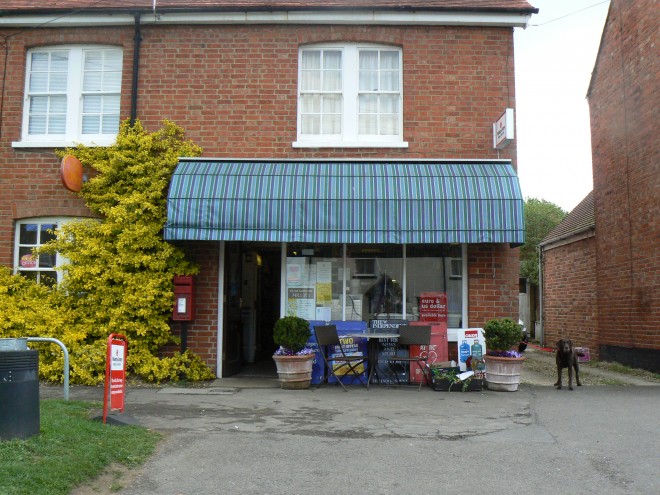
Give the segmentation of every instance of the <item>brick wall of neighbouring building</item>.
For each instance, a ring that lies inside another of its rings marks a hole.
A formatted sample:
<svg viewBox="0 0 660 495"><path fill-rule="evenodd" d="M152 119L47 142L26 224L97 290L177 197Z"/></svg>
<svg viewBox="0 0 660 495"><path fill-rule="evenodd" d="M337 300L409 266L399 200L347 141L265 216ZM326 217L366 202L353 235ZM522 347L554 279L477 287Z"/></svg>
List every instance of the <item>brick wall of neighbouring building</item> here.
<svg viewBox="0 0 660 495"><path fill-rule="evenodd" d="M592 358L598 358L596 279L595 241L594 236L543 251L543 312L544 344L551 348L559 339L570 338L575 346L588 347Z"/></svg>
<svg viewBox="0 0 660 495"><path fill-rule="evenodd" d="M640 0L612 0L588 96L591 119L594 193L597 239L596 243L599 332L602 357L640 366L649 364L658 369L660 358L660 292L656 289L660 278L660 164L657 135L658 14L651 2Z"/></svg>

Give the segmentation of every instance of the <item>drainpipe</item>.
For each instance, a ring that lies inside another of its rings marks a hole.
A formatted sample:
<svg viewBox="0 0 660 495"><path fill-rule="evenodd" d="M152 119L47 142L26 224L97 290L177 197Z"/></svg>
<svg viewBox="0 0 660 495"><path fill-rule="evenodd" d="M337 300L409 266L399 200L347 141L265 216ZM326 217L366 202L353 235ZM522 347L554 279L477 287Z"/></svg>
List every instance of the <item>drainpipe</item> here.
<svg viewBox="0 0 660 495"><path fill-rule="evenodd" d="M142 41L140 19L140 14L135 14L134 44L133 65L131 93L131 108L130 125L134 126L137 116L137 96L138 86L139 64L140 45Z"/></svg>
<svg viewBox="0 0 660 495"><path fill-rule="evenodd" d="M538 269L539 289L539 310L540 314L539 319L539 335L534 336L539 340L541 347L545 347L544 324L543 318L544 312L543 301L544 291L543 282L544 284L543 275L543 247L538 245L538 255L539 265Z"/></svg>

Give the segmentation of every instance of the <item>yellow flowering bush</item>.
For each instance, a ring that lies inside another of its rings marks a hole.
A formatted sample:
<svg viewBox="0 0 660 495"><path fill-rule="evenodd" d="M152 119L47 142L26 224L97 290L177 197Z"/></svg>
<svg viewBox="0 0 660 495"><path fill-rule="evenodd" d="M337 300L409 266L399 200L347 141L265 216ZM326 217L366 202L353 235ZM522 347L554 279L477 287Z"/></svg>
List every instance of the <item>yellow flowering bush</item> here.
<svg viewBox="0 0 660 495"><path fill-rule="evenodd" d="M173 276L177 274L195 274L198 268L186 260L182 250L163 240L162 230L166 220L166 196L171 176L180 156L197 156L202 153L199 147L185 139L181 128L167 120L157 132L147 133L139 121L131 127L127 121L122 123L115 146L100 148L81 146L59 152L60 157L70 153L99 173L84 184L80 193L89 209L100 217L66 223L57 232L56 239L42 247L39 252L57 252L68 261L59 268L63 271L62 284L52 289L38 285L6 270L0 272L0 315L0 337L35 336L58 338L69 348L72 383L97 384L104 380L106 343L110 333L124 334L128 340L127 371L149 381L176 380L182 377L191 380L213 379L212 371L196 356L190 352L160 359L159 350L166 344L179 344L178 339L171 334L169 322L173 297ZM62 354L57 346L41 344L40 374L43 378L55 381L62 380Z"/></svg>

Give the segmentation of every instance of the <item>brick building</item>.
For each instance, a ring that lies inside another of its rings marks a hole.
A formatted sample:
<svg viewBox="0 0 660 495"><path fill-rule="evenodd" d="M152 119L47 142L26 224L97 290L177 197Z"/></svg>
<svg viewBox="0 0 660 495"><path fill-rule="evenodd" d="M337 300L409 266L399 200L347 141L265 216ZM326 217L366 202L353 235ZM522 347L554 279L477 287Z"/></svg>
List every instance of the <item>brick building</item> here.
<svg viewBox="0 0 660 495"><path fill-rule="evenodd" d="M593 202L593 223L596 232L555 250L550 235L545 242L544 331L546 336L577 335L579 343L594 348L601 359L611 360L660 372L660 297L656 288L660 279L660 175L657 138L658 78L657 34L658 12L647 0L612 0L605 25L588 93L591 123L594 190L583 202ZM570 301L562 300L559 290L573 295Z"/></svg>
<svg viewBox="0 0 660 495"><path fill-rule="evenodd" d="M177 122L204 151L202 159L181 161L172 181L165 238L181 244L202 269L195 281L197 315L188 327L187 346L203 357L219 376L228 376L273 353L271 326L279 315L295 313L311 319L364 322L379 318L418 319L420 292L433 291L447 294L449 338L460 328L480 326L491 317L518 315L518 250L514 247L524 242L523 203L516 173L516 141L495 149L493 125L509 108L515 108L513 27L524 27L536 9L524 0L389 1L314 1L244 1L108 0L104 2L6 0L0 22L3 99L0 118L0 263L44 282L51 278L58 258L31 260L30 249L48 240L47 230L71 219L90 215L78 197L63 188L54 149L76 144L111 145L121 119L139 118L148 130L156 130L164 118Z"/></svg>
<svg viewBox="0 0 660 495"><path fill-rule="evenodd" d="M577 345L589 348L591 357L598 358L598 314L596 282L595 231L593 193L590 193L546 237L540 244L541 253L542 321L542 341L550 347L560 338L569 338Z"/></svg>

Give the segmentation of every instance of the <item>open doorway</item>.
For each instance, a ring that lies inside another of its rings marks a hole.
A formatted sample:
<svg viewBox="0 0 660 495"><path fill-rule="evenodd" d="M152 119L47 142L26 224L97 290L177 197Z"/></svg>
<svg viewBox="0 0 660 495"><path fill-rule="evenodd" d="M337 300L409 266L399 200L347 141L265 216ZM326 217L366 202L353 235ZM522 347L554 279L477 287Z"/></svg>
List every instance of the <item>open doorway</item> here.
<svg viewBox="0 0 660 495"><path fill-rule="evenodd" d="M266 243L227 243L225 253L225 296L223 335L223 377L276 377L276 369L272 357L276 348L272 336L272 330L280 311L281 249L279 245Z"/></svg>

